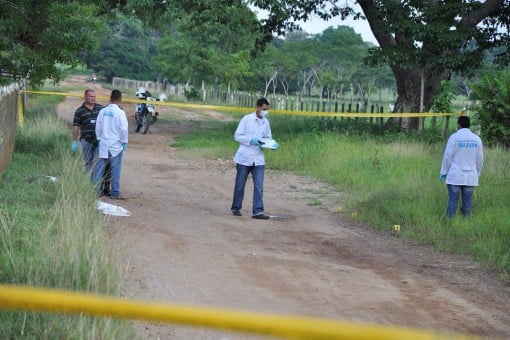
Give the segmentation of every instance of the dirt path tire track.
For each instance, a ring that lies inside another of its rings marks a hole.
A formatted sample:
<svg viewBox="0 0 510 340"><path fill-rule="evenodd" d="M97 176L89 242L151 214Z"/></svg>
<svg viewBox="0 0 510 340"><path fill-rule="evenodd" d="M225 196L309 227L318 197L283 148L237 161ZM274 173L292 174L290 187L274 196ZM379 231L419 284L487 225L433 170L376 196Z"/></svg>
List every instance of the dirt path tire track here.
<svg viewBox="0 0 510 340"><path fill-rule="evenodd" d="M110 229L119 237L126 275L126 293L129 297L172 304L196 305L249 311L314 316L345 321L418 328L442 332L458 332L489 337L510 338L510 284L501 280L496 273L465 257L438 252L429 247L374 231L346 215L337 213L336 208L341 200L341 194L333 192L326 185L306 178L271 170L266 172L265 195L266 213L288 215L289 219L262 221L250 219L251 182L247 187L242 218L232 216L229 210L235 173L233 161L227 160L206 160L191 156L180 156L169 144L173 137L195 124L186 124L186 112L173 109L160 110L162 118L179 117L181 124L158 119L147 135L133 133L132 109L126 104L126 111L130 120L130 139L123 163L121 190L127 200L120 204L132 213L131 217L109 217ZM217 332L198 328L169 325L137 323L146 339L238 339L250 338L245 334ZM70 98L58 107L59 114L68 120L70 111L75 112L77 101ZM200 113L192 119L210 119L208 113ZM104 95L110 94L96 83L96 91ZM84 79L72 78L73 82L87 86ZM309 204L319 201L320 205Z"/></svg>

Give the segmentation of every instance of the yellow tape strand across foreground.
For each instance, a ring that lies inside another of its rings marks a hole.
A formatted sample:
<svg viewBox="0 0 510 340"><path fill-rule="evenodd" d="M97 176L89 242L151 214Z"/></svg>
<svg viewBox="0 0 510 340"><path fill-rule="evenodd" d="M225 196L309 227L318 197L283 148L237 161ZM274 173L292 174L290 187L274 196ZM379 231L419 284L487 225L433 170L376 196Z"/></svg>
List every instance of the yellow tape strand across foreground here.
<svg viewBox="0 0 510 340"><path fill-rule="evenodd" d="M317 318L248 313L215 309L160 304L145 302L129 301L124 299L103 297L97 295L19 286L0 285L0 308L9 309L71 313L78 314L82 313L91 315L164 322L223 330L302 339L466 339L471 338L460 335L443 335L426 331L366 325L356 325Z"/></svg>
<svg viewBox="0 0 510 340"><path fill-rule="evenodd" d="M364 118L386 118L397 117L401 118L406 117L437 117L454 116L454 113L359 113L337 112L300 111L282 110L271 109L271 114L280 114L293 115L310 116L333 117ZM227 106L220 106L201 104L174 102L151 101L150 103L159 106L167 106L183 108L187 108L207 110L227 111L236 112L248 112L252 110L251 108ZM23 92L28 93L46 95L53 95L77 97L82 97L84 95L61 92L33 91L27 90ZM144 100L123 98L123 102L132 103L136 103L147 102ZM97 96L98 99L109 100L109 97L103 96Z"/></svg>

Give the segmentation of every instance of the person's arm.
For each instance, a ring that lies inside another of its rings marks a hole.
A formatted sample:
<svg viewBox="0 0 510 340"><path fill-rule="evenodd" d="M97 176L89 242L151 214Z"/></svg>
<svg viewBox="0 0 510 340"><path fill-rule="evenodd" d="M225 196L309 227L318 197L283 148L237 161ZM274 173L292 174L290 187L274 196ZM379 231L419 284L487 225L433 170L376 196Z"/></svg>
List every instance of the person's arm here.
<svg viewBox="0 0 510 340"><path fill-rule="evenodd" d="M234 140L241 144L246 145L250 145L250 136L246 135L246 119L247 118L243 117L240 122L234 134Z"/></svg>
<svg viewBox="0 0 510 340"><path fill-rule="evenodd" d="M81 117L80 113L82 106L75 111L73 118L73 126L72 139L73 141L77 141L79 139L80 135L80 131L81 121L80 117Z"/></svg>
<svg viewBox="0 0 510 340"><path fill-rule="evenodd" d="M270 125L268 121L267 131L266 129L266 131L263 138L272 139L272 135Z"/></svg>
<svg viewBox="0 0 510 340"><path fill-rule="evenodd" d="M79 139L80 131L80 127L78 126L73 126L72 139L73 141L77 141Z"/></svg>
<svg viewBox="0 0 510 340"><path fill-rule="evenodd" d="M122 112L120 115L120 132L121 130L120 142L123 144L127 144L128 142L128 121L126 115L124 111L122 111Z"/></svg>
<svg viewBox="0 0 510 340"><path fill-rule="evenodd" d="M71 152L75 155L78 151L79 146L78 145L78 139L80 135L80 115L79 110L80 109L76 110L73 119L73 129L72 133Z"/></svg>
<svg viewBox="0 0 510 340"><path fill-rule="evenodd" d="M453 160L453 157L455 149L455 144L456 144L453 138L451 137L450 137L447 143L444 153L441 166L440 175L447 175L448 171Z"/></svg>
<svg viewBox="0 0 510 340"><path fill-rule="evenodd" d="M102 133L102 123L103 117L102 110L101 110L98 115L96 119L95 131L97 140L100 141Z"/></svg>
<svg viewBox="0 0 510 340"><path fill-rule="evenodd" d="M483 145L481 141L481 140L479 141L480 145L478 149L477 160L477 169L478 177L480 177L483 165Z"/></svg>

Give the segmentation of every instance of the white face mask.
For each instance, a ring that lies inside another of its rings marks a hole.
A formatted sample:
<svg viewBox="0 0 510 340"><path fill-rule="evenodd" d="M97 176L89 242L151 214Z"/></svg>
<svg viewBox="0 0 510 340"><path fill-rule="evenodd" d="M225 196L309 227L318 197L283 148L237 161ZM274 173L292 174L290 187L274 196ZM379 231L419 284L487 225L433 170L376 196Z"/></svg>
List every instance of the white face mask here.
<svg viewBox="0 0 510 340"><path fill-rule="evenodd" d="M266 117L268 114L268 110L261 110L260 113L261 117Z"/></svg>

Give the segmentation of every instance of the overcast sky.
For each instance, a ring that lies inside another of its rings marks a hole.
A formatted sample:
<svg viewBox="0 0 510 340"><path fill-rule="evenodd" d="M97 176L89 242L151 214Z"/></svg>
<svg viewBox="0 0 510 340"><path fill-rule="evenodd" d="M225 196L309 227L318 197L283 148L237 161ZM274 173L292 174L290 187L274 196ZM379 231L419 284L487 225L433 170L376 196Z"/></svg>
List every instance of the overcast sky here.
<svg viewBox="0 0 510 340"><path fill-rule="evenodd" d="M370 29L368 22L365 20L353 20L352 17L348 17L347 19L342 21L339 16L331 19L332 20L326 21L322 20L319 16L312 16L312 19L300 24L303 30L310 34L314 34L321 33L330 26L335 28L340 25L353 27L354 31L362 36L363 41L370 42L378 46L378 44ZM265 11L255 7L251 6L250 7L257 15L259 19L266 17ZM360 9L356 4L354 6L356 10L360 11Z"/></svg>
<svg viewBox="0 0 510 340"><path fill-rule="evenodd" d="M314 17L313 19L308 21L304 23L300 23L301 28L308 33L313 34L321 33L322 32L329 27L346 26L354 27L353 28L356 33L361 34L363 41L367 41L372 43L378 46L378 44L370 29L368 22L365 20L353 20L352 18L348 18L343 21L339 18L341 17L336 17L328 21L324 21L318 17Z"/></svg>

